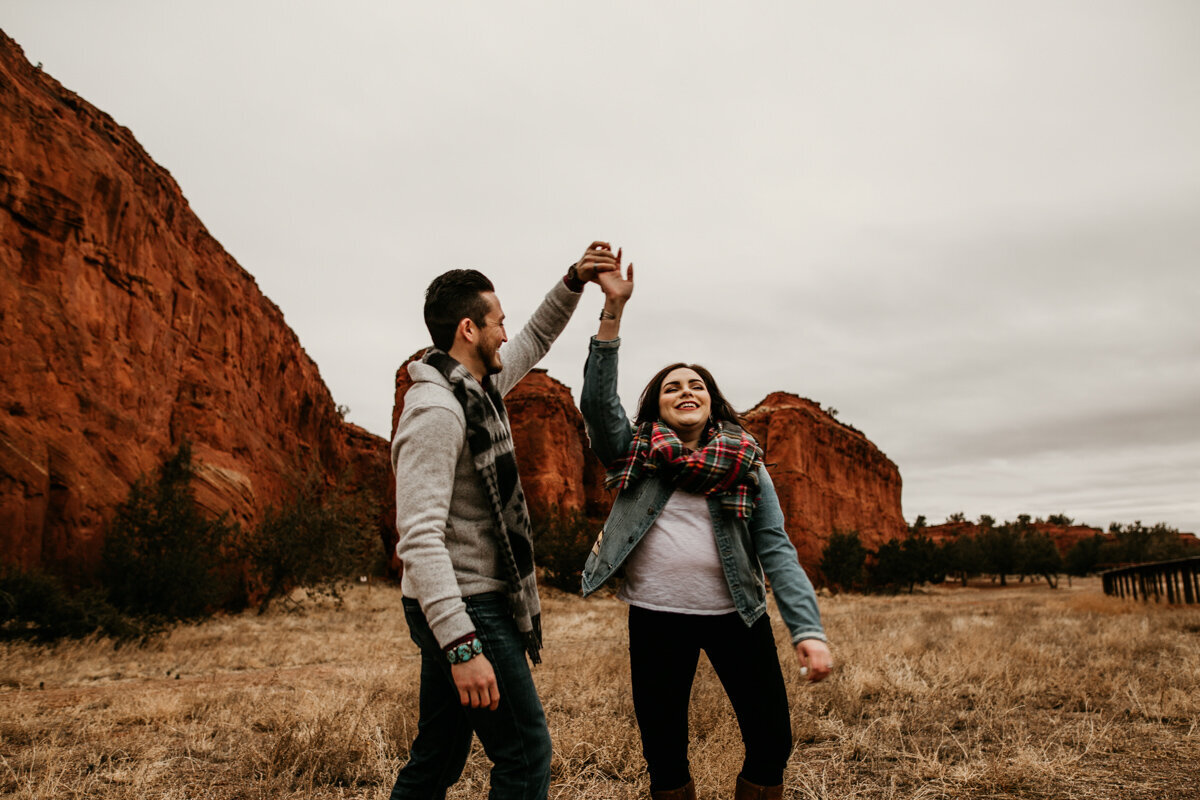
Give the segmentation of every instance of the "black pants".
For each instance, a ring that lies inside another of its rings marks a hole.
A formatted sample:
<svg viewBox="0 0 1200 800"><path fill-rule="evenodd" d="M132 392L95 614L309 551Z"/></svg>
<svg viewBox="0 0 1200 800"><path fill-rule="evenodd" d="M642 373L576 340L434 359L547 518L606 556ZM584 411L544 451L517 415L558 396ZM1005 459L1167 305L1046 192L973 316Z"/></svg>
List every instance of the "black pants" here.
<svg viewBox="0 0 1200 800"><path fill-rule="evenodd" d="M765 614L749 629L736 613L716 616L690 615L653 611L631 606L629 616L630 656L633 702L653 791L672 790L690 781L688 755L688 706L700 650L704 650L733 706L745 745L745 758L740 776L752 783L765 786L780 785L792 745L788 700L769 620Z"/></svg>

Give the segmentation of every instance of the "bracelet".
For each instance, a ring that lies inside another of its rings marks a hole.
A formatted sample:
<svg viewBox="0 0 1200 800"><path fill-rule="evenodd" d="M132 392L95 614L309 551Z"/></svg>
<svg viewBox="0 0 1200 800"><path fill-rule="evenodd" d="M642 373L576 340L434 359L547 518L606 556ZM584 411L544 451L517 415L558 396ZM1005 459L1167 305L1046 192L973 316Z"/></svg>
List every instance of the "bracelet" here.
<svg viewBox="0 0 1200 800"><path fill-rule="evenodd" d="M619 319L619 315L615 314L611 312L606 309L601 309L599 319L600 321L611 320L615 321Z"/></svg>
<svg viewBox="0 0 1200 800"><path fill-rule="evenodd" d="M470 640L446 647L445 652L448 660L451 665L456 664L465 663L477 655L482 655L483 651L481 643L478 638L471 636Z"/></svg>

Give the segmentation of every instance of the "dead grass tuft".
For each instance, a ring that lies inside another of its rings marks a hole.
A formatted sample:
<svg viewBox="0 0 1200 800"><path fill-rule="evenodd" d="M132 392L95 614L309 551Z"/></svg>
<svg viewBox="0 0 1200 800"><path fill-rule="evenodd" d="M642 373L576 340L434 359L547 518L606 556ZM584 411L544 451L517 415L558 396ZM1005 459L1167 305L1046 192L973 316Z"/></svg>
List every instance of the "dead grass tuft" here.
<svg viewBox="0 0 1200 800"><path fill-rule="evenodd" d="M1072 587L938 588L914 596L825 598L822 607L838 664L836 677L816 687L802 681L781 628L776 632L790 695L796 747L786 775L788 800L955 798L1200 798L1193 774L1200 749L1200 609L1146 605L1103 597L1096 580L1076 581ZM396 589L359 587L336 608L226 618L180 629L147 646L114 648L105 640L51 646L0 644L0 795L17 798L385 798L415 732L419 662L404 625ZM545 664L534 671L555 743L551 797L560 800L643 798L648 792L629 692L624 606L610 597L587 600L548 590L544 601L548 643ZM709 665L703 661L694 687L692 761L701 799L728 798L743 754L732 711ZM490 763L476 745L462 779L449 795L456 800L485 796Z"/></svg>

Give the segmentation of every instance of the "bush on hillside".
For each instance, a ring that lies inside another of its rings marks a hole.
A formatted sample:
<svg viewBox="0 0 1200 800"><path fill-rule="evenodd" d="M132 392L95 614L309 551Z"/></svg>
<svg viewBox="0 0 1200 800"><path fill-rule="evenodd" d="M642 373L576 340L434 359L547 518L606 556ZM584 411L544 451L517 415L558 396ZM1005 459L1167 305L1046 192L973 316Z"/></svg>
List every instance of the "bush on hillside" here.
<svg viewBox="0 0 1200 800"><path fill-rule="evenodd" d="M542 582L566 592L580 593L582 571L590 550L602 527L602 523L592 522L580 512L561 512L556 507L543 519L534 521L534 546L535 562L540 569Z"/></svg>
<svg viewBox="0 0 1200 800"><path fill-rule="evenodd" d="M1112 538L1101 546L1100 561L1107 564L1121 564L1142 563L1169 560L1195 554L1181 540L1178 529L1162 523L1147 527L1139 521L1124 525L1114 522L1108 527Z"/></svg>
<svg viewBox="0 0 1200 800"><path fill-rule="evenodd" d="M39 571L24 571L13 568L0 569L0 639L31 639L39 641L50 641L62 638L80 638L93 634L124 640L142 637L153 631L152 626L123 614L109 604L103 590L96 588L74 589L66 586L55 576Z"/></svg>
<svg viewBox="0 0 1200 800"><path fill-rule="evenodd" d="M865 573L864 569L867 553L866 548L862 545L859 533L855 531L834 531L822 550L819 566L828 586L835 591L850 591L862 585Z"/></svg>
<svg viewBox="0 0 1200 800"><path fill-rule="evenodd" d="M1020 541L1018 570L1022 576L1042 575L1052 588L1057 588L1059 574L1063 569L1063 559L1054 540L1045 533L1030 530L1025 532Z"/></svg>
<svg viewBox="0 0 1200 800"><path fill-rule="evenodd" d="M1065 568L1068 574L1081 577L1096 571L1097 566L1100 562L1102 548L1105 542L1105 538L1097 533L1090 537L1076 542L1068 550L1065 560Z"/></svg>
<svg viewBox="0 0 1200 800"><path fill-rule="evenodd" d="M290 595L293 589L304 586L309 595L326 596L340 602L342 587L359 576L382 573L382 565L375 524L380 512L378 499L367 489L345 489L350 481L328 482L320 468L315 465L304 474L293 478L290 495L279 507L271 506L264 510L261 522L242 547L252 573L261 584L262 596L260 611L265 610L273 600L281 600L295 607L298 601Z"/></svg>
<svg viewBox="0 0 1200 800"><path fill-rule="evenodd" d="M941 547L942 557L948 573L952 575L965 587L970 577L980 574L983 570L984 561L982 551L976 536L962 536L946 542Z"/></svg>
<svg viewBox="0 0 1200 800"><path fill-rule="evenodd" d="M102 552L102 579L112 606L130 614L169 621L199 619L239 595L235 575L233 550L240 528L224 516L208 519L198 509L189 483L193 470L190 444L184 443L161 465L153 482L142 476L134 484L126 501L119 506L106 534Z"/></svg>

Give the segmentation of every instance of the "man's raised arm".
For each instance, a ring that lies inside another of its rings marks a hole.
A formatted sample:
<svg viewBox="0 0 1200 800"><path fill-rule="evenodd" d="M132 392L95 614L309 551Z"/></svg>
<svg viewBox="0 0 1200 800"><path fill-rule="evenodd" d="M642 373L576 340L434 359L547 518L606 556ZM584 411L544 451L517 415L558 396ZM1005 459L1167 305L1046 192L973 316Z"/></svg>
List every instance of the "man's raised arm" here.
<svg viewBox="0 0 1200 800"><path fill-rule="evenodd" d="M614 254L609 243L596 241L585 250L579 261L572 265L563 279L557 282L523 328L504 348L504 369L493 377L500 394L506 394L544 357L571 317L588 282L596 282L598 275L620 268L620 253Z"/></svg>

